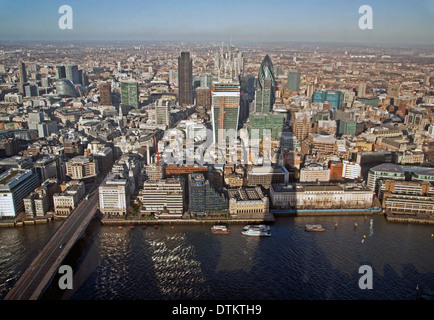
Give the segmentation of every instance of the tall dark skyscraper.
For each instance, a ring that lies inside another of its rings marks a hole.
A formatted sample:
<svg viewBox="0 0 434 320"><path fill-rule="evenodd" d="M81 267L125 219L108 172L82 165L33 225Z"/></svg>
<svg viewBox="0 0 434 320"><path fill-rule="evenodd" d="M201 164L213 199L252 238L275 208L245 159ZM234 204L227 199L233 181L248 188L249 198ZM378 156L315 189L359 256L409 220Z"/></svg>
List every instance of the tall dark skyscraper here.
<svg viewBox="0 0 434 320"><path fill-rule="evenodd" d="M193 105L193 85L192 64L192 60L190 57L190 52L181 52L181 56L178 57L178 101L180 105Z"/></svg>
<svg viewBox="0 0 434 320"><path fill-rule="evenodd" d="M22 84L27 82L27 77L25 65L23 62L20 62L18 67L19 71L20 83Z"/></svg>

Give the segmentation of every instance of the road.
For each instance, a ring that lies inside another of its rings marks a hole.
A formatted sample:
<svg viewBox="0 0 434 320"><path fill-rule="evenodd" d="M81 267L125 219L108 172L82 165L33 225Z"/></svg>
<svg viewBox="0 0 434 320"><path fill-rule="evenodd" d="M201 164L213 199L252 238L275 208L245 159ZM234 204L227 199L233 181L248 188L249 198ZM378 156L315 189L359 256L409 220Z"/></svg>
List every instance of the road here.
<svg viewBox="0 0 434 320"><path fill-rule="evenodd" d="M68 216L51 237L5 297L4 300L35 300L39 298L50 283L52 278L57 272L62 262L70 250L85 230L92 219L98 207L98 190L94 190L89 196L89 200L83 199L73 212Z"/></svg>

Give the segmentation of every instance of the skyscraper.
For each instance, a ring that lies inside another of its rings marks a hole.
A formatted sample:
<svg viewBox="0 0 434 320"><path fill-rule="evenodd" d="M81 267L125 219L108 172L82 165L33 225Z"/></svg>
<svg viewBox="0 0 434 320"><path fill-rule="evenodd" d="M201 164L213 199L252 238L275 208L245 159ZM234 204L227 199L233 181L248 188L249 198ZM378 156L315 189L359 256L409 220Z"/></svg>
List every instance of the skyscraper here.
<svg viewBox="0 0 434 320"><path fill-rule="evenodd" d="M56 66L56 79L58 80L67 78L66 77L66 71L65 66L61 65L57 65L59 66Z"/></svg>
<svg viewBox="0 0 434 320"><path fill-rule="evenodd" d="M227 135L229 129L232 133L236 133L238 129L239 119L240 89L239 83L233 82L235 83L214 83L211 95L212 103L212 119L215 142L224 142L225 130Z"/></svg>
<svg viewBox="0 0 434 320"><path fill-rule="evenodd" d="M178 101L180 105L193 105L193 85L192 64L192 60L190 57L190 52L181 52L181 56L178 57Z"/></svg>
<svg viewBox="0 0 434 320"><path fill-rule="evenodd" d="M27 82L27 78L26 69L24 62L20 62L18 67L20 80L20 83L23 84Z"/></svg>
<svg viewBox="0 0 434 320"><path fill-rule="evenodd" d="M112 97L111 88L111 84L107 82L103 83L101 83L99 87L100 91L100 104L103 105L111 105L112 103Z"/></svg>
<svg viewBox="0 0 434 320"><path fill-rule="evenodd" d="M289 70L288 73L287 85L287 89L298 93L300 89L300 75L299 71L295 70Z"/></svg>
<svg viewBox="0 0 434 320"><path fill-rule="evenodd" d="M169 127L170 125L170 105L171 101L167 100L159 99L156 104L155 107L155 124L160 125L165 125Z"/></svg>
<svg viewBox="0 0 434 320"><path fill-rule="evenodd" d="M73 84L80 84L79 74L78 70L78 66L74 64L70 64L70 65L65 66L66 78L73 82Z"/></svg>
<svg viewBox="0 0 434 320"><path fill-rule="evenodd" d="M267 54L260 67L257 80L257 85L255 101L255 112L268 114L271 110L274 104L275 98L275 94L276 86L275 77L273 69L273 65L269 56Z"/></svg>
<svg viewBox="0 0 434 320"><path fill-rule="evenodd" d="M121 83L121 103L124 105L132 106L137 109L138 109L139 104L139 100L138 83L133 81L124 81L122 82Z"/></svg>

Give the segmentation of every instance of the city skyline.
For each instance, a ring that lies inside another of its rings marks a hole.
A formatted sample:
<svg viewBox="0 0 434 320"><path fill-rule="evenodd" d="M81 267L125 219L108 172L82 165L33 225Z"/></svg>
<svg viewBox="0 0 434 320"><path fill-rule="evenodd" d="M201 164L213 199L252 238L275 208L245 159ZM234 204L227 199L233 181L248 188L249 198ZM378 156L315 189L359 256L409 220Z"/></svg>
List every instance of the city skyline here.
<svg viewBox="0 0 434 320"><path fill-rule="evenodd" d="M102 3L89 3L82 1L46 1L37 4L29 1L9 2L1 1L2 11L0 15L0 40L73 41L86 40L116 41L120 40L147 41L229 41L284 41L368 43L393 44L434 44L434 35L431 31L434 27L434 4L429 1L419 1L417 6L405 1L385 1L371 3L364 1L310 1L306 4L292 1L278 1L268 2L252 1L247 4L243 1L221 1L217 3L192 0L180 2L176 1L130 1L126 2L106 1ZM58 12L61 5L70 5L73 11L73 30L61 30L57 24L62 16ZM360 30L358 23L362 15L358 11L362 5L371 5L373 13L373 30Z"/></svg>

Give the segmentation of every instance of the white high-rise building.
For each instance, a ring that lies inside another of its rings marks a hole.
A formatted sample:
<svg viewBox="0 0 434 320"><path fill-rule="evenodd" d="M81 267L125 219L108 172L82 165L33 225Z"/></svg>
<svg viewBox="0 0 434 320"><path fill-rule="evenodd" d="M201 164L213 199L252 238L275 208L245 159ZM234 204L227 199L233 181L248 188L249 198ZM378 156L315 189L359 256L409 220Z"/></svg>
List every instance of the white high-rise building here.
<svg viewBox="0 0 434 320"><path fill-rule="evenodd" d="M119 178L108 178L99 188L99 210L103 213L106 218L123 216L127 213L127 209L130 203L129 184L127 179Z"/></svg>

